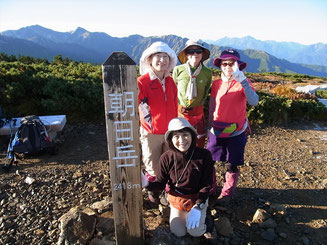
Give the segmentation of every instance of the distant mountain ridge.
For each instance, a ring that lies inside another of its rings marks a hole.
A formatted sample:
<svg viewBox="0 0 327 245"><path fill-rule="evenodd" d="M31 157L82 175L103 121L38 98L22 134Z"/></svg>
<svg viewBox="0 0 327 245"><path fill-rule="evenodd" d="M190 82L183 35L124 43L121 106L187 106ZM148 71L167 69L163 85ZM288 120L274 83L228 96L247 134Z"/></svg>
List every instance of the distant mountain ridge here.
<svg viewBox="0 0 327 245"><path fill-rule="evenodd" d="M327 44L322 43L318 43L310 45L304 45L294 42L289 42L265 41L258 40L250 36L248 36L241 38L232 38L226 37L219 39L215 41L207 40L207 42L215 45L224 46L228 46L233 47L239 49L252 49L261 50L266 52L279 58L286 59L292 62L303 64L314 65L318 65L327 66Z"/></svg>
<svg viewBox="0 0 327 245"><path fill-rule="evenodd" d="M80 27L74 31L68 32L58 32L38 25L34 25L15 30L4 31L0 35L0 52L16 55L25 55L52 60L53 57L59 54L74 60L102 64L113 51L122 51L126 53L138 64L142 53L152 42L159 41L165 41L177 54L185 45L187 39L173 35L145 37L138 35L133 35L121 38L111 36L102 32L90 32ZM304 74L318 76L327 76L327 66L305 65L292 63L284 59L280 59L266 52L252 49L245 50L238 50L243 60L248 63L246 71L251 72L259 72L266 71ZM212 66L213 58L219 56L222 50L230 45L220 46L209 44L209 48L211 53L209 60L205 62L208 66ZM237 47L231 46L237 49Z"/></svg>

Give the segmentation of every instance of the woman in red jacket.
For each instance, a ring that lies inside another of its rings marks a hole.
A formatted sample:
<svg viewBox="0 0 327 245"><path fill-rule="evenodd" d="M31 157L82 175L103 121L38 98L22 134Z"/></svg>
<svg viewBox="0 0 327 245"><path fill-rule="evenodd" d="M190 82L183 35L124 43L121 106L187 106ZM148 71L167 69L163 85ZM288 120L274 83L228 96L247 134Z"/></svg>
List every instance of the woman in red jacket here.
<svg viewBox="0 0 327 245"><path fill-rule="evenodd" d="M159 160L162 153L167 150L167 146L165 143L164 135L168 128L169 121L177 116L177 108L178 104L177 99L177 88L170 74L171 71L175 66L177 62L177 57L174 51L164 42L155 42L143 52L140 61L140 72L142 76L138 78L139 96L138 94L139 112L141 125L140 130L140 138L142 146L142 156L148 181L154 181L158 170ZM148 192L150 201L157 202L158 193Z"/></svg>

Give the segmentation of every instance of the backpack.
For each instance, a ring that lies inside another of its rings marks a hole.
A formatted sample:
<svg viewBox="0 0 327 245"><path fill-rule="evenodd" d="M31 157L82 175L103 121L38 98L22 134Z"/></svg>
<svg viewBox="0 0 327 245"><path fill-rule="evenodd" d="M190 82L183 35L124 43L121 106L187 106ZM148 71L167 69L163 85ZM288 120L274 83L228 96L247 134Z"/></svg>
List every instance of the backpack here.
<svg viewBox="0 0 327 245"><path fill-rule="evenodd" d="M38 116L33 115L31 116L26 116L21 119L21 124L18 129L13 140L12 145L12 151L15 153L22 153L25 155L37 155L44 152L48 151L51 153L55 153L56 147L55 143L51 141L49 137L46 129L43 123Z"/></svg>

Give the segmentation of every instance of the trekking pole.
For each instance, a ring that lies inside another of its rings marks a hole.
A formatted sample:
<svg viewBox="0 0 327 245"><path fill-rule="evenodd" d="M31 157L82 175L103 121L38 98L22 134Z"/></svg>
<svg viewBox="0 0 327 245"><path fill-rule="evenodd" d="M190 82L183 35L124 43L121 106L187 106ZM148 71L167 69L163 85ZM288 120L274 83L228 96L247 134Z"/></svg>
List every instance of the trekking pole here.
<svg viewBox="0 0 327 245"><path fill-rule="evenodd" d="M9 152L12 139L11 120L7 118L6 117L5 124L9 123L8 124L10 129L10 137L7 149L7 152L4 165L4 168L7 168L7 164L9 157Z"/></svg>
<svg viewBox="0 0 327 245"><path fill-rule="evenodd" d="M7 151L5 162L3 168L8 171L11 167L13 163L14 162L16 161L16 157L14 153L10 157L11 153L12 147L11 145L13 140L13 126L16 126L16 123L17 119L6 118L6 121L4 122L8 123L10 130L10 138L8 146ZM10 163L8 167L8 161L10 158ZM12 123L13 121L13 125Z"/></svg>

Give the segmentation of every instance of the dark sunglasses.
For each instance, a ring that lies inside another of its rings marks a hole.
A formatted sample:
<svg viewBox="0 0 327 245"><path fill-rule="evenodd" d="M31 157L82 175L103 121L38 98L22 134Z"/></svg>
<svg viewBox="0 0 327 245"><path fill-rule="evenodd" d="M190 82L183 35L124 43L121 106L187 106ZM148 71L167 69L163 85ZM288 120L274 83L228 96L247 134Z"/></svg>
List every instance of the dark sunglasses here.
<svg viewBox="0 0 327 245"><path fill-rule="evenodd" d="M228 63L221 63L221 66L226 67L227 65L231 67L233 66L235 62L232 62Z"/></svg>
<svg viewBox="0 0 327 245"><path fill-rule="evenodd" d="M188 49L187 51L186 49L186 54L191 54L191 55L195 53L198 54L200 54L204 51L201 49Z"/></svg>

